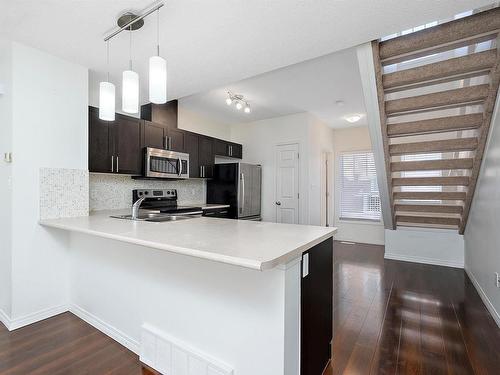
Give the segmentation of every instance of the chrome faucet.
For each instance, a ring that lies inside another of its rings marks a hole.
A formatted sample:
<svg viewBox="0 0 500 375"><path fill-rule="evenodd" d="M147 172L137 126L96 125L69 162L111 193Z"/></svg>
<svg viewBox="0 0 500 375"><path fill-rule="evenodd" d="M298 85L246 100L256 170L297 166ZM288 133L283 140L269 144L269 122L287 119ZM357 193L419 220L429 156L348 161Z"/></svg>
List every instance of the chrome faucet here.
<svg viewBox="0 0 500 375"><path fill-rule="evenodd" d="M144 196L140 198L135 202L134 203L132 207L132 214L131 219L133 220L137 220L138 218L139 210L142 203L142 202L148 197Z"/></svg>

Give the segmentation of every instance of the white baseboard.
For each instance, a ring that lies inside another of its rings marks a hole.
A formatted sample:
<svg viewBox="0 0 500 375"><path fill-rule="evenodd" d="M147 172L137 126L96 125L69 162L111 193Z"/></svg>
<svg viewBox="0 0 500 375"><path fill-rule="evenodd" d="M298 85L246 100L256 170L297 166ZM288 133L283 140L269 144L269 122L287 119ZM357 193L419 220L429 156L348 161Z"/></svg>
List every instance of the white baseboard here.
<svg viewBox="0 0 500 375"><path fill-rule="evenodd" d="M108 336L136 354L139 355L140 353L140 345L138 341L132 338L124 333L118 329L105 322L99 318L80 307L71 303L69 311Z"/></svg>
<svg viewBox="0 0 500 375"><path fill-rule="evenodd" d="M68 308L66 304L57 306L41 310L37 312L33 313L17 318L11 319L8 326L6 325L10 332L23 327L37 322L60 314L68 311Z"/></svg>
<svg viewBox="0 0 500 375"><path fill-rule="evenodd" d="M483 302L495 321L499 328L500 328L500 315L498 311L497 311L485 292L482 288L477 280L474 275L473 272L465 268L465 270L470 279L478 292Z"/></svg>
<svg viewBox="0 0 500 375"><path fill-rule="evenodd" d="M8 315L1 309L0 310L0 323L2 323L10 332L10 327L11 321Z"/></svg>
<svg viewBox="0 0 500 375"><path fill-rule="evenodd" d="M463 262L458 262L446 260L432 258L428 258L416 256L402 255L401 254L389 253L386 252L384 255L384 258L387 259L403 261L419 263L434 265L451 267L456 268L464 268Z"/></svg>

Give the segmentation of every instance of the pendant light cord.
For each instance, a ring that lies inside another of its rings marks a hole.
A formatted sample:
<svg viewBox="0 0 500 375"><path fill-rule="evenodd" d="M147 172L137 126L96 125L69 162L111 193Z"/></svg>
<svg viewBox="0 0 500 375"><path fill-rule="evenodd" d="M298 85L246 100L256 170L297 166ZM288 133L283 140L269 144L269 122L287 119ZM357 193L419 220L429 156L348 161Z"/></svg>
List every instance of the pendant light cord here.
<svg viewBox="0 0 500 375"><path fill-rule="evenodd" d="M133 71L132 70L132 26L130 26L129 33L129 70Z"/></svg>
<svg viewBox="0 0 500 375"><path fill-rule="evenodd" d="M107 82L110 82L109 65L109 39L106 43L107 53L107 63L106 61L107 67Z"/></svg>
<svg viewBox="0 0 500 375"><path fill-rule="evenodd" d="M160 40L159 42L160 36L160 15L159 10L160 12L160 8L158 8L157 13L157 55L160 56Z"/></svg>

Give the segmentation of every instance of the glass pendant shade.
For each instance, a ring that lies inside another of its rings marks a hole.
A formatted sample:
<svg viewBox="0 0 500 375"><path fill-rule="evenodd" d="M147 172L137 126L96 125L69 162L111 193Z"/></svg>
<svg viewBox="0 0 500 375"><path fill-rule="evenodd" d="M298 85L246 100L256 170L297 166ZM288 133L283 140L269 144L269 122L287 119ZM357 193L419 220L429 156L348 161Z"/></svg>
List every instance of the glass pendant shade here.
<svg viewBox="0 0 500 375"><path fill-rule="evenodd" d="M131 70L123 71L122 78L122 110L127 113L139 113L139 77L137 73Z"/></svg>
<svg viewBox="0 0 500 375"><path fill-rule="evenodd" d="M99 119L106 121L115 121L115 87L113 83L107 82L100 82L99 99Z"/></svg>
<svg viewBox="0 0 500 375"><path fill-rule="evenodd" d="M151 103L158 104L163 104L167 102L167 67L166 60L159 56L152 56L149 60L149 99Z"/></svg>

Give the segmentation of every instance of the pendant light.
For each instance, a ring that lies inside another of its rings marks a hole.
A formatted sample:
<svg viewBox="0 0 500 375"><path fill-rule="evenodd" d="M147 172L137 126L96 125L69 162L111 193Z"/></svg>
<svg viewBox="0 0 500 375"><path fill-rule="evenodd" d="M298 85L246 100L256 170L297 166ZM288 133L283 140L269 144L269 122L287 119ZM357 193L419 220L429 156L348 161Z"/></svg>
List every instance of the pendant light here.
<svg viewBox="0 0 500 375"><path fill-rule="evenodd" d="M109 73L109 41L108 39L106 49L107 47L107 81L100 82L99 93L99 119L107 121L115 121L115 85L110 82Z"/></svg>
<svg viewBox="0 0 500 375"><path fill-rule="evenodd" d="M124 71L122 74L122 110L127 113L139 113L139 77L137 73L132 70L132 28L130 28L130 51L129 70Z"/></svg>
<svg viewBox="0 0 500 375"><path fill-rule="evenodd" d="M157 55L150 57L149 62L149 102L156 104L163 104L167 102L167 67L166 60L160 57L160 51L159 40L160 36L159 27L160 20L159 15L159 8L157 11Z"/></svg>

